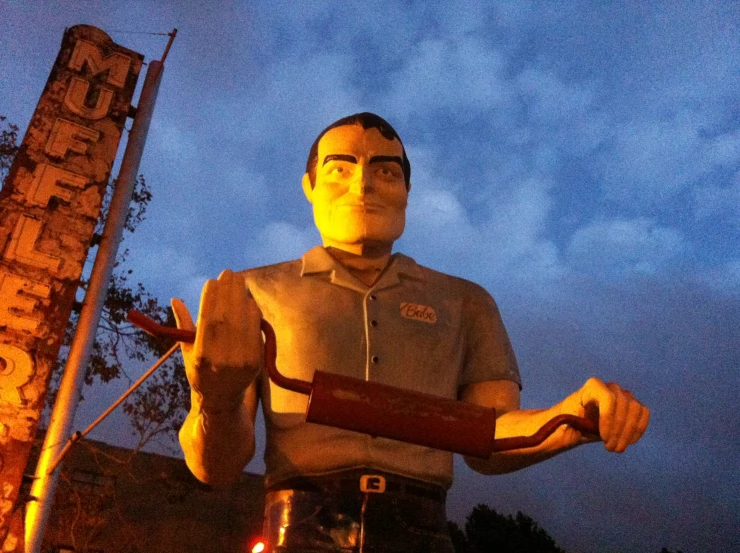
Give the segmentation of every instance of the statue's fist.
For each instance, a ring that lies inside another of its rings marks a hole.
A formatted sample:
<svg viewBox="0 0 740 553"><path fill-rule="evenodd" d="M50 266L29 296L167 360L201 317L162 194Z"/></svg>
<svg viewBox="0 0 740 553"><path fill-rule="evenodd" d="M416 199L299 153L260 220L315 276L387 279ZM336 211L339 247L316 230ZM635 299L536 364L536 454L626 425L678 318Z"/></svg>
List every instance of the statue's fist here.
<svg viewBox="0 0 740 553"><path fill-rule="evenodd" d="M605 383L597 378L590 378L579 390L567 398L563 403L563 412L592 419L599 424L599 432L604 443L604 447L609 451L621 453L641 438L649 424L650 410L636 399L630 391L622 388L616 383ZM576 431L570 429L571 438L589 440L576 435Z"/></svg>
<svg viewBox="0 0 740 553"><path fill-rule="evenodd" d="M257 376L261 368L263 346L260 328L261 313L246 286L244 279L237 276L232 271L226 270L215 280L208 280L203 289L199 310L197 330L187 309L180 299L172 299L171 303L178 327L196 331L195 341L191 344L181 344L188 379L192 388L200 397L202 404L214 410L230 409L242 400L244 392Z"/></svg>

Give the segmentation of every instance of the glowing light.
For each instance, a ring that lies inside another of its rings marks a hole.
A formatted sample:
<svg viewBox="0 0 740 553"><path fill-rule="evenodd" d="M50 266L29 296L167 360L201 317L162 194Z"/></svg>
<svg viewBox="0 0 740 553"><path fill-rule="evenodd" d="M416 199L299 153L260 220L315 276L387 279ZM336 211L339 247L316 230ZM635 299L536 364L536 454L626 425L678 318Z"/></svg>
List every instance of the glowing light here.
<svg viewBox="0 0 740 553"><path fill-rule="evenodd" d="M251 553L261 553L265 551L265 543L261 541L257 542L251 549Z"/></svg>

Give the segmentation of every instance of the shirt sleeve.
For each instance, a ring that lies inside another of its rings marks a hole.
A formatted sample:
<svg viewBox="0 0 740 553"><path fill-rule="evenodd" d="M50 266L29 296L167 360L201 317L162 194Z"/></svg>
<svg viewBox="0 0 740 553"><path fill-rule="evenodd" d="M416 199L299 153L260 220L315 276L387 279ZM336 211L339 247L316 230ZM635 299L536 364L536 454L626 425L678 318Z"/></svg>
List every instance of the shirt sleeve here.
<svg viewBox="0 0 740 553"><path fill-rule="evenodd" d="M479 382L499 380L510 380L516 382L522 389L522 383L515 355L496 303L492 297L485 289L471 283L472 288L465 298L463 305L463 320L465 351L462 374L460 380L460 387Z"/></svg>

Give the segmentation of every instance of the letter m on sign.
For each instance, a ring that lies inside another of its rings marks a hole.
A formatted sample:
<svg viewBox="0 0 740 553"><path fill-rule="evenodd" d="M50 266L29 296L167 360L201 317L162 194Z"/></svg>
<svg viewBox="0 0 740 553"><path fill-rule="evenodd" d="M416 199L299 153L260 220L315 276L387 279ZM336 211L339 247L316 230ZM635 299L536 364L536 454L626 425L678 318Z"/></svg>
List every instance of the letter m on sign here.
<svg viewBox="0 0 740 553"><path fill-rule="evenodd" d="M94 44L84 40L79 40L76 44L69 63L69 68L76 71L84 73L85 66L87 66L87 71L93 76L97 76L104 72L107 73L105 82L115 87L121 88L125 86L126 79L132 62L131 57L117 52L112 53L104 58L99 48Z"/></svg>

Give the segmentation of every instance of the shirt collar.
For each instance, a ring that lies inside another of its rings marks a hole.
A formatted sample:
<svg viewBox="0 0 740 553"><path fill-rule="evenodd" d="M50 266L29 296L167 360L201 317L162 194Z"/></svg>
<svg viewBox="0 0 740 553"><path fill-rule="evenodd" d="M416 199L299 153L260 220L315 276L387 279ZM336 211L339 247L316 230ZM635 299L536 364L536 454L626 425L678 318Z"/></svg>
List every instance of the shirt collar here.
<svg viewBox="0 0 740 553"><path fill-rule="evenodd" d="M368 288L352 275L321 246L316 246L304 254L302 258L302 265L301 276L308 276L329 273L332 283L357 290L361 292L367 292ZM391 257L389 265L371 289L375 290L392 286L398 283L400 275L416 280L424 281L425 277L421 268L412 258L396 252Z"/></svg>

